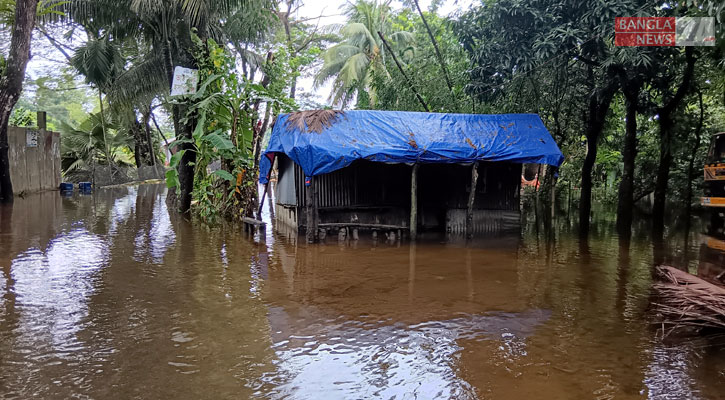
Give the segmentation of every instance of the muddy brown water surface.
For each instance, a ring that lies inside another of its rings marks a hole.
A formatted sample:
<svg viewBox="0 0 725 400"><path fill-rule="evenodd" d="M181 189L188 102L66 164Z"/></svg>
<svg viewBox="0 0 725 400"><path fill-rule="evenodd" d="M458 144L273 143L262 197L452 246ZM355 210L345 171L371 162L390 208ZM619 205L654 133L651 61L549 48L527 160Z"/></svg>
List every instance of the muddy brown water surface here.
<svg viewBox="0 0 725 400"><path fill-rule="evenodd" d="M644 235L636 234L629 246L620 245L606 222L596 222L588 244L576 239L575 228L560 221L548 235L526 224L520 236L482 239L469 244L432 238L415 244L362 241L339 244L336 237L321 245L306 245L292 234L268 233L265 240L247 236L237 228L211 228L181 219L167 211L163 185L100 189L96 194L61 197L57 191L30 196L0 210L0 398L291 398L499 399L720 398L725 397L725 339L718 337L661 340L651 323L650 306L653 263L662 260L697 270L699 238L674 235L659 249Z"/></svg>

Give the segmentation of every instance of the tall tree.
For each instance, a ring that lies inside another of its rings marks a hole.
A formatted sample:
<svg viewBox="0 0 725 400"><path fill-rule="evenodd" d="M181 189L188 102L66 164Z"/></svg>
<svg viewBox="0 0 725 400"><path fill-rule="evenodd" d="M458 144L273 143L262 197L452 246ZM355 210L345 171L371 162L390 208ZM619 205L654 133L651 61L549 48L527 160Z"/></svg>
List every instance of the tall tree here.
<svg viewBox="0 0 725 400"><path fill-rule="evenodd" d="M371 84L373 74L388 74L385 65L386 51L377 32L381 32L390 40L395 50L404 50L412 44L413 36L410 32L400 31L391 33L390 16L391 12L389 1L380 4L375 0L371 1L359 0L355 3L350 3L346 11L349 21L340 31L344 41L326 50L323 55L324 65L315 78L315 83L318 87L332 79L332 92L329 100L334 104L345 108L349 101L360 91L368 91L371 103L375 103L375 92Z"/></svg>
<svg viewBox="0 0 725 400"><path fill-rule="evenodd" d="M70 62L78 71L86 77L86 81L96 87L98 94L101 118L101 127L103 140L106 154L110 154L109 144L106 138L105 116L103 93L108 91L115 77L119 74L123 67L123 60L119 50L105 38L92 39L78 49L76 51ZM113 174L112 170L113 166L111 157L106 157L109 164L109 175Z"/></svg>
<svg viewBox="0 0 725 400"><path fill-rule="evenodd" d="M671 89L672 75L664 75L662 83L662 104L657 109L660 138L660 160L656 180L652 213L653 219L653 231L657 234L662 234L664 227L665 208L670 171L673 158L673 151L672 147L675 124L674 113L681 104L691 87L696 59L692 47L687 47L685 51L685 63L680 82L673 93Z"/></svg>
<svg viewBox="0 0 725 400"><path fill-rule="evenodd" d="M392 30L412 32L415 48L401 53L395 51L396 57L388 57L386 69L388 74L373 74L372 86L377 97L375 104L371 104L366 96L358 96L357 107L391 110L423 111L427 106L431 111L469 113L474 111L472 98L464 93L463 87L469 82L469 61L466 53L454 32L450 18L439 16L434 12L425 13L426 22L416 13L409 9L403 9L391 19ZM435 42L430 39L431 32L434 36ZM445 73L441 66L445 64ZM444 74L448 75L449 79L445 79ZM440 58L445 61L441 65Z"/></svg>
<svg viewBox="0 0 725 400"><path fill-rule="evenodd" d="M195 34L201 39L214 38L222 42L228 34L227 27L239 27L235 33L238 38L248 33L257 35L253 30L244 31L245 23L239 23L239 18L249 18L251 26L257 26L253 21L255 11L265 9L267 0L68 0L63 7L67 17L89 29L104 33L111 40L122 40L133 37L143 41L150 50L134 69L121 74L115 83L114 97L118 99L131 99L144 92L152 92L161 95L169 88L175 67L197 68L193 39ZM190 211L194 177L195 152L192 137L196 123L195 118L187 116L188 106L183 102L176 102L172 107L173 126L183 155L178 165L180 189L178 198L173 191L169 191L170 199L181 213Z"/></svg>
<svg viewBox="0 0 725 400"><path fill-rule="evenodd" d="M9 165L8 122L13 108L17 102L22 91L23 80L25 76L25 72L30 55L32 33L38 4L38 0L24 0L16 3L14 22L11 31L11 39L9 53L0 72L0 202L13 202L13 189L10 176Z"/></svg>
<svg viewBox="0 0 725 400"><path fill-rule="evenodd" d="M614 16L634 14L647 4L646 0L586 3L563 0L548 0L532 2L504 0L496 2L487 2L462 16L457 25L457 32L472 59L471 80L468 91L484 102L521 92L521 82L537 86L533 72L542 69L556 69L571 62L579 63L576 80L585 93L585 100L578 103L586 140L586 153L581 170L581 187L579 227L582 235L588 235L591 208L592 174L597 157L598 144L614 96L619 88L616 70L627 66L630 61L627 56L641 57L636 54L624 53L613 44L611 27ZM540 112L538 103L531 111ZM579 138L581 133L569 132Z"/></svg>
<svg viewBox="0 0 725 400"><path fill-rule="evenodd" d="M579 214L579 221L580 235L584 237L588 236L590 224L592 185L592 173L596 160L600 136L605 127L607 116L612 100L618 89L618 82L613 73L607 73L602 79L604 83L595 83L594 74L590 65L589 70L589 77L590 92L584 118L586 127L585 131L587 150L581 172L581 190Z"/></svg>
<svg viewBox="0 0 725 400"><path fill-rule="evenodd" d="M633 212L635 163L637 151L637 117L639 106L639 97L643 84L641 75L635 74L629 74L623 70L619 70L622 89L625 99L626 114L625 119L625 131L624 144L622 153L623 163L623 170L619 188L617 211L617 226L618 232L622 238L627 239L631 236L631 228Z"/></svg>

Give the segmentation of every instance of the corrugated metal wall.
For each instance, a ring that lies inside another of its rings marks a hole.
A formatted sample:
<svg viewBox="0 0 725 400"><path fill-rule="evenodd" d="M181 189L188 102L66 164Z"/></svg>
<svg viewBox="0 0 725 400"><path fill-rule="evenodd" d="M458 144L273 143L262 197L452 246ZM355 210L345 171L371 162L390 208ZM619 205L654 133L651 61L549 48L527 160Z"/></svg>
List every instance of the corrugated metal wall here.
<svg viewBox="0 0 725 400"><path fill-rule="evenodd" d="M516 211L494 210L474 210L473 215L473 233L482 234L515 231L520 230L520 213ZM446 217L446 231L452 233L461 234L465 233L466 217L467 209L448 209Z"/></svg>
<svg viewBox="0 0 725 400"><path fill-rule="evenodd" d="M409 207L410 197L410 171L411 167L403 164L389 164L359 161L346 168L315 177L315 183L318 189L319 209L330 208L395 206ZM304 174L299 166L295 165L295 170L297 186L297 199L301 207L306 206L304 191Z"/></svg>
<svg viewBox="0 0 725 400"><path fill-rule="evenodd" d="M327 174L315 177L315 184L317 188L321 223L341 223L354 221L407 226L409 220L410 200L410 182L411 166L400 164L389 164L359 161L346 168ZM471 166L454 164L421 164L418 183L419 213L419 223L421 227L433 229L449 228L454 232L461 220L465 227L465 213L471 185ZM521 165L515 164L481 162L479 172L474 209L483 211L476 214L474 224L477 232L486 232L509 228L515 220L518 225ZM280 161L280 176L290 176L290 172L294 171L295 195L298 206L295 217L298 226L305 226L305 197L304 174L300 167L293 163L288 165Z"/></svg>

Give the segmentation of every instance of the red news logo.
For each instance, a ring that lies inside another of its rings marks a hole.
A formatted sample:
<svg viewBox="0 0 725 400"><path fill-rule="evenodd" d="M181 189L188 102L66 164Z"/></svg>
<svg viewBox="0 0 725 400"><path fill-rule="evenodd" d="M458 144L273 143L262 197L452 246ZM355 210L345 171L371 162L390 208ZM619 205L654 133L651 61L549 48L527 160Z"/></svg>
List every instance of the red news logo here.
<svg viewBox="0 0 725 400"><path fill-rule="evenodd" d="M617 17L615 20L615 45L620 46L676 46L676 18L672 17Z"/></svg>

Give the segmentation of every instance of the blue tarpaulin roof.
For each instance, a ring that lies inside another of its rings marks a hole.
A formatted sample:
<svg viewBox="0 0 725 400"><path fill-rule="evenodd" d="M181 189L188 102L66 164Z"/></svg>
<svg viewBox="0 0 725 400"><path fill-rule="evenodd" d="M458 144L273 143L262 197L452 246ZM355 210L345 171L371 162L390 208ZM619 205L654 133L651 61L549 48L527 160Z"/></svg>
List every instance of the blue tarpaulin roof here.
<svg viewBox="0 0 725 400"><path fill-rule="evenodd" d="M273 128L268 146L260 163L260 183L267 183L274 155L283 152L302 168L306 176L314 176L331 172L348 166L355 160L363 159L377 162L396 163L469 163L476 161L505 161L519 163L538 163L559 166L564 159L561 152L537 114L507 114L495 115L473 114L454 114L390 111L371 111L357 110L344 112L328 127L319 132L302 130L287 121L291 114L280 115Z"/></svg>

